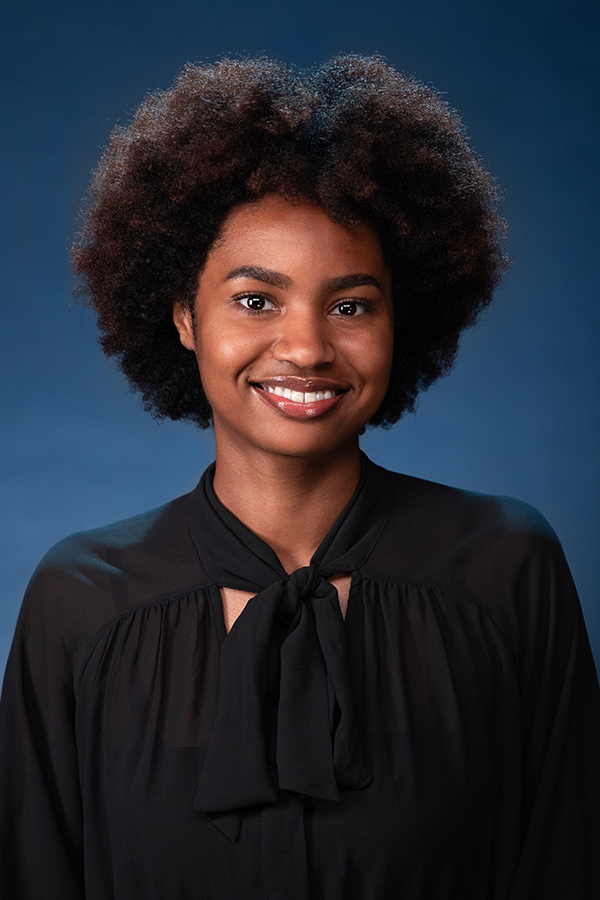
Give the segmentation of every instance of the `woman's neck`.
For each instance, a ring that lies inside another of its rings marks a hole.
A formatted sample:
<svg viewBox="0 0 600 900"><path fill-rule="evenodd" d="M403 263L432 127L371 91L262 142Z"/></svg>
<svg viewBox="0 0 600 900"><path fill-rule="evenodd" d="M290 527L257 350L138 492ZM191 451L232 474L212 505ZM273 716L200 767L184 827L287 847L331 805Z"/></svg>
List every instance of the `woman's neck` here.
<svg viewBox="0 0 600 900"><path fill-rule="evenodd" d="M300 458L271 454L240 453L230 447L221 452L217 442L217 458L214 481L214 488L220 502L251 530L273 548L287 572L308 564L312 555L337 517L353 494L360 478L360 451L356 443L331 455L314 458Z"/></svg>

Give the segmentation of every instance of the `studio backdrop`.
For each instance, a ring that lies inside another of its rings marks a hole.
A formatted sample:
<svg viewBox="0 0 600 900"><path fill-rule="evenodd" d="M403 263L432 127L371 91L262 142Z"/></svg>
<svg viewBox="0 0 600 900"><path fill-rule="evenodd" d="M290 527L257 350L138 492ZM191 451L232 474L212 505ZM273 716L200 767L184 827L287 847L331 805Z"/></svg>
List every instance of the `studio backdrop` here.
<svg viewBox="0 0 600 900"><path fill-rule="evenodd" d="M512 268L478 327L465 335L454 372L423 395L417 411L390 430L367 432L362 445L377 463L399 471L477 491L514 495L540 508L560 536L578 586L597 664L600 660L599 376L600 338L598 293L600 89L598 48L600 8L596 2L437 0L355 3L321 0L288 5L270 0L219 3L116 0L87 5L75 0L27 0L3 6L0 55L3 77L1 164L2 425L0 467L3 488L1 532L0 673L4 665L23 592L36 563L51 545L70 532L98 526L156 506L192 488L213 455L212 437L187 425L154 422L97 347L92 314L73 304L68 252L92 170L115 122L125 125L147 90L167 87L186 61L213 62L223 55L270 55L303 67L341 52L381 53L398 68L436 87L463 117L471 140L502 188Z"/></svg>

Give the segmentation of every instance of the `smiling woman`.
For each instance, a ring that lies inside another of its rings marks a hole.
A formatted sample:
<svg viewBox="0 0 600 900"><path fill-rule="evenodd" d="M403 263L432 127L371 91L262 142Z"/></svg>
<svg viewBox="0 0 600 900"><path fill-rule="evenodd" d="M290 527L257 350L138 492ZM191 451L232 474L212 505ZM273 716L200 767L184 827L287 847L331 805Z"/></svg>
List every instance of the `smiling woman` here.
<svg viewBox="0 0 600 900"><path fill-rule="evenodd" d="M179 900L227 898L305 900L595 900L600 894L600 694L577 598L558 540L540 514L518 501L469 493L383 470L360 453L359 437L366 426L389 425L413 407L416 394L451 367L462 331L490 300L504 266L495 188L463 136L460 122L432 91L390 69L381 59L349 56L302 74L265 59L186 67L172 90L147 97L128 129L116 129L96 175L84 228L72 254L97 317L104 349L116 359L153 414L214 426L216 459L192 493L136 518L65 539L46 555L28 587L6 673L0 721L0 830L2 898L36 900Z"/></svg>

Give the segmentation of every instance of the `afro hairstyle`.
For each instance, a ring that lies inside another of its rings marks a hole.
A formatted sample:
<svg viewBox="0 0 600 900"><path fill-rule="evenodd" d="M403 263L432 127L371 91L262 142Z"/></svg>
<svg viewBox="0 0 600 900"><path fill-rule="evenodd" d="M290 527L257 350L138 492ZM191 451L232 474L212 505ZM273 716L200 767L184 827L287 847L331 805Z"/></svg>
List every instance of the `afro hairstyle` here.
<svg viewBox="0 0 600 900"><path fill-rule="evenodd" d="M95 173L81 231L72 248L73 268L82 281L79 290L95 311L105 354L116 357L131 386L142 394L145 407L158 418L189 419L206 428L213 415L201 383L194 354L182 347L171 315L175 301L193 306L200 271L232 208L275 191L287 199L318 202L334 223L348 226L365 221L375 228L392 275L394 311L394 352L390 382L383 403L368 424L389 426L414 407L417 394L452 368L461 331L471 325L489 302L507 264L500 247L506 225L498 212L498 191L467 140L460 120L434 90L392 68L379 56L343 55L303 73L269 58L225 59L210 65L186 65L171 89L148 94L128 127L116 127Z"/></svg>

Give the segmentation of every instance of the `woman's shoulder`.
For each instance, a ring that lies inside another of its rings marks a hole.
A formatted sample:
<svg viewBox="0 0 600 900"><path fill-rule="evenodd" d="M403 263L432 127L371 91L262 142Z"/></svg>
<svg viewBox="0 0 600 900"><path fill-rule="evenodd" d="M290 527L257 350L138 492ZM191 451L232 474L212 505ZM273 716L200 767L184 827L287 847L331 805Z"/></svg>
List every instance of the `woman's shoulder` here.
<svg viewBox="0 0 600 900"><path fill-rule="evenodd" d="M206 582L189 534L185 511L187 495L150 511L94 529L74 533L55 544L44 556L32 576L24 598L20 618L21 624L39 629L42 622L52 623L52 630L60 629L67 643L76 643L99 628L113 617L122 614L138 604Z"/></svg>
<svg viewBox="0 0 600 900"><path fill-rule="evenodd" d="M438 588L451 603L474 604L496 622L514 648L519 647L524 635L542 631L551 619L562 623L565 635L580 627L581 617L578 599L563 551L555 532L542 514L528 503L510 497L477 493L383 470L383 480L388 494L392 497L391 510L380 538L367 564L366 572L369 577Z"/></svg>
<svg viewBox="0 0 600 900"><path fill-rule="evenodd" d="M510 496L483 493L464 489L377 467L384 491L393 498L391 520L392 527L410 526L417 529L421 537L427 532L434 541L456 538L464 539L470 535L495 534L509 539L538 540L556 542L557 538L553 529L541 512L528 503Z"/></svg>
<svg viewBox="0 0 600 900"><path fill-rule="evenodd" d="M58 577L86 578L94 582L102 580L103 575L113 575L125 569L144 571L148 566L152 567L153 561L165 553L170 554L180 543L186 532L184 507L186 495L146 512L93 529L76 532L60 540L46 553L36 570L34 576L53 574Z"/></svg>
<svg viewBox="0 0 600 900"><path fill-rule="evenodd" d="M389 516L370 564L383 566L402 578L446 584L460 583L487 592L490 586L518 577L524 566L537 559L545 559L564 566L564 554L555 532L542 513L528 503L508 496L479 493L380 469L384 495L392 498Z"/></svg>

